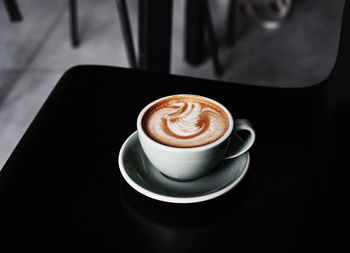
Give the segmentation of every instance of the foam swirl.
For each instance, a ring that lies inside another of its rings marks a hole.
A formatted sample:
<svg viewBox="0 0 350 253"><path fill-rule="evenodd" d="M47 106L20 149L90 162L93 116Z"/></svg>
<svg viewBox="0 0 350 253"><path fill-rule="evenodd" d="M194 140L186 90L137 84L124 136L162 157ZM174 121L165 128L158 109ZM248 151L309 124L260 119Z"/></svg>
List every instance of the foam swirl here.
<svg viewBox="0 0 350 253"><path fill-rule="evenodd" d="M208 101L204 100L203 98L197 99L191 96L182 96L161 102L150 108L149 112L147 113L146 120L144 124L147 133L150 137L163 144L176 147L195 147L204 145L213 142L221 137L227 131L229 122L227 115L223 112L221 108Z"/></svg>

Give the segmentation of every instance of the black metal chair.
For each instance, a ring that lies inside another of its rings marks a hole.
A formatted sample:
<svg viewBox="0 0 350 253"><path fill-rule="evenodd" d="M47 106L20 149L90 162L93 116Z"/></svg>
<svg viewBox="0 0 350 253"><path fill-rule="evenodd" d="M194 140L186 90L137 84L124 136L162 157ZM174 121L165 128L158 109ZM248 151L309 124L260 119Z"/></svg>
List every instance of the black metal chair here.
<svg viewBox="0 0 350 253"><path fill-rule="evenodd" d="M172 0L139 0L139 44L139 55L137 58L135 51L130 24L128 10L125 0L116 0L122 31L130 67L154 71L166 72L170 71L171 40L172 20ZM205 29L208 33L208 42L215 72L218 75L223 75L223 70L218 53L218 44L214 29L208 0L186 0L186 7L185 60L194 65L201 63L204 58L204 35Z"/></svg>
<svg viewBox="0 0 350 253"><path fill-rule="evenodd" d="M139 25L138 30L138 49L139 53L138 57L136 56L129 19L128 8L125 0L116 0L117 7L127 54L130 67L147 70L165 72L170 72L171 46L172 14L172 0L138 0L138 21Z"/></svg>

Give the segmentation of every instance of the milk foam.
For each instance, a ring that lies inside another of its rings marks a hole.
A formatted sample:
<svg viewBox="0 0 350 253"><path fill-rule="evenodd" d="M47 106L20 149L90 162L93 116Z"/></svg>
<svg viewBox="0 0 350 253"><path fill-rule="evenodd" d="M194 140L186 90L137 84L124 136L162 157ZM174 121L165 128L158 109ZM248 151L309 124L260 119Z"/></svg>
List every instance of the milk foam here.
<svg viewBox="0 0 350 253"><path fill-rule="evenodd" d="M205 101L204 99L190 99L185 96L181 99L170 100L153 108L146 121L145 124L146 131L150 137L163 144L176 147L195 147L204 145L213 142L223 136L228 128L229 122L225 113L217 106Z"/></svg>

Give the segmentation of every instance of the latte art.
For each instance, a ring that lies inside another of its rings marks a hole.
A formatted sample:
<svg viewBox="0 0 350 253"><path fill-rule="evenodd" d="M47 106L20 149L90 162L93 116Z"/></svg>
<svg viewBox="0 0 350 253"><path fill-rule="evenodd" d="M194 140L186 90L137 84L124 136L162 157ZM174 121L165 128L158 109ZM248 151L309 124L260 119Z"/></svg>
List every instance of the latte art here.
<svg viewBox="0 0 350 253"><path fill-rule="evenodd" d="M228 118L224 111L218 106L203 98L190 95L182 95L180 96L175 96L159 102L151 107L145 114L143 122L143 127L146 133L153 139L158 142L169 146L180 147L195 147L205 145L215 141L225 134L228 128L229 122Z"/></svg>

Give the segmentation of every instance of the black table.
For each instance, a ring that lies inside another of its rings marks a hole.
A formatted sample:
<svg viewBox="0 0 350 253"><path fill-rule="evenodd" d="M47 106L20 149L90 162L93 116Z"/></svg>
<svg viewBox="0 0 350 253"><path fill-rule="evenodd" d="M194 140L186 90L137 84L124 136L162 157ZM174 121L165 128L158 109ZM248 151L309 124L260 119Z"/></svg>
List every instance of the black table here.
<svg viewBox="0 0 350 253"><path fill-rule="evenodd" d="M112 67L94 66L79 66L71 69L64 74L12 154L0 174L0 252L22 252L32 250L39 252L62 252L94 250L98 252L122 250L143 250L153 252L284 252L322 251L336 252L340 231L342 199L340 179L346 168L349 133L350 92L348 74L350 41L344 31L349 30L348 4L346 4L339 55L334 69L328 78L320 84L300 89L278 89L226 83ZM118 169L117 156L122 143L136 128L136 118L140 110L148 103L167 94L192 93L207 96L217 100L227 106L235 118L247 118L254 123L257 134L256 142L250 151L251 163L247 174L243 180L229 192L213 200L194 204L170 204L148 198L133 190L123 179Z"/></svg>

